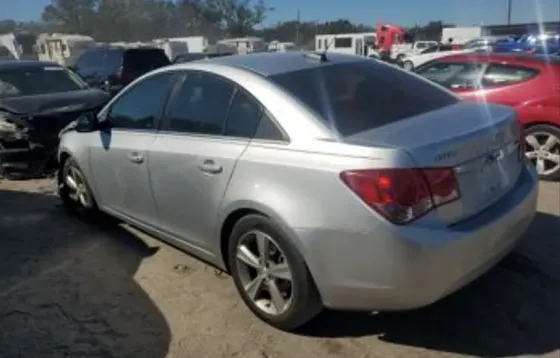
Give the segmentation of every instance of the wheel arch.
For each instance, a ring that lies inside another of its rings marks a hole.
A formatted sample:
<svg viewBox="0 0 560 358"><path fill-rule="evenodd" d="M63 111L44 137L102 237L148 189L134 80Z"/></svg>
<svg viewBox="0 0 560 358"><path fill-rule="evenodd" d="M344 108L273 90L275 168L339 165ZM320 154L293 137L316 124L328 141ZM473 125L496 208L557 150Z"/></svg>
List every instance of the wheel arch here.
<svg viewBox="0 0 560 358"><path fill-rule="evenodd" d="M230 269L227 251L231 233L236 223L245 216L254 214L263 216L271 220L280 227L287 238L294 246L299 253L305 258L304 249L303 245L296 239L296 234L279 214L266 204L253 201L240 201L228 206L218 221L220 223L218 235L219 241L219 258L221 261L221 265L228 273Z"/></svg>

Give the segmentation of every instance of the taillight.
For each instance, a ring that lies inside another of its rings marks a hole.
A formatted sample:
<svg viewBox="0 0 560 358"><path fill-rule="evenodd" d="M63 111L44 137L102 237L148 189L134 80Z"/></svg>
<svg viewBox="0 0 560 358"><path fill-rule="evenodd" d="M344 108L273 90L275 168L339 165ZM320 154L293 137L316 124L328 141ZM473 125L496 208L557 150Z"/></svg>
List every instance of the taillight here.
<svg viewBox="0 0 560 358"><path fill-rule="evenodd" d="M393 223L401 225L410 223L437 207L458 199L460 195L458 184L452 168L431 168L429 169L376 169L354 170L345 171L340 174L341 180L370 207Z"/></svg>

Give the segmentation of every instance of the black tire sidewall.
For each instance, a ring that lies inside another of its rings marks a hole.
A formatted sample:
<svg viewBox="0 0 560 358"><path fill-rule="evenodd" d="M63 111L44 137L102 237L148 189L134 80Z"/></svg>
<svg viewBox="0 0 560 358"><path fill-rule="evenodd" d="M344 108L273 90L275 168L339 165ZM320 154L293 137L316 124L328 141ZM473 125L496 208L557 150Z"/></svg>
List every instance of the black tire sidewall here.
<svg viewBox="0 0 560 358"><path fill-rule="evenodd" d="M526 128L525 132L525 136L538 132L542 132L549 133L555 136L560 139L560 128L552 125L544 124L533 125ZM556 181L560 180L560 169L555 172L551 174L547 175L539 175L539 179L547 181Z"/></svg>
<svg viewBox="0 0 560 358"><path fill-rule="evenodd" d="M290 331L307 323L322 310L322 304L314 282L302 256L278 226L270 219L261 215L248 215L239 220L235 225L231 234L228 247L228 260L234 283L242 299L252 312L261 319L271 325L282 330ZM245 233L256 229L262 231L271 236L283 252L292 272L292 279L293 301L291 307L281 315L275 316L269 315L259 309L247 296L239 277L236 260L236 253L238 242Z"/></svg>

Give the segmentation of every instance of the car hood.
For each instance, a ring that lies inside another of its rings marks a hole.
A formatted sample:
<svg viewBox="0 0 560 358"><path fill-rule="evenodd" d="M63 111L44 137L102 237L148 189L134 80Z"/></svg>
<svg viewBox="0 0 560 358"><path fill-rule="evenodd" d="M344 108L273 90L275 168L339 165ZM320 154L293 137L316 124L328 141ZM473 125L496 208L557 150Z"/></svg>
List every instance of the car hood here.
<svg viewBox="0 0 560 358"><path fill-rule="evenodd" d="M52 93L32 96L12 97L0 99L0 109L15 114L36 115L40 114L45 115L68 112L80 112L85 111L103 106L109 99L109 94L98 89L84 89L84 90L60 93Z"/></svg>

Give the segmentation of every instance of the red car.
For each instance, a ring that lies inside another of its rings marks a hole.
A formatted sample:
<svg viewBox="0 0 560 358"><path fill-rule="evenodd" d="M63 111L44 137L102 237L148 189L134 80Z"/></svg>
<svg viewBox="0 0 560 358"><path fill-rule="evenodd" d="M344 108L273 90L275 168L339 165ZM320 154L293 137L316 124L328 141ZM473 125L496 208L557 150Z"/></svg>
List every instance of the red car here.
<svg viewBox="0 0 560 358"><path fill-rule="evenodd" d="M533 161L541 178L545 180L560 180L560 57L533 56L514 54L471 53L442 57L418 67L414 72L449 89L467 100L511 106L517 110L520 120L525 128L527 157Z"/></svg>

